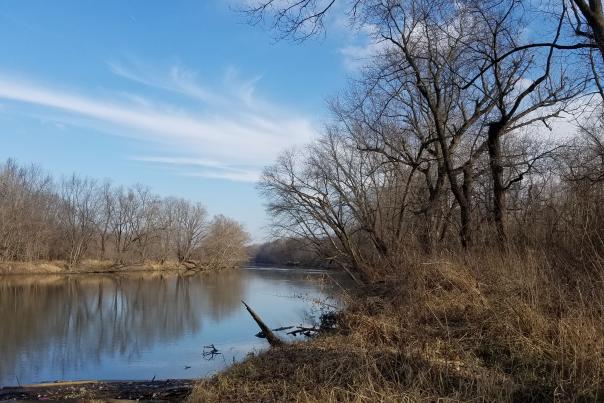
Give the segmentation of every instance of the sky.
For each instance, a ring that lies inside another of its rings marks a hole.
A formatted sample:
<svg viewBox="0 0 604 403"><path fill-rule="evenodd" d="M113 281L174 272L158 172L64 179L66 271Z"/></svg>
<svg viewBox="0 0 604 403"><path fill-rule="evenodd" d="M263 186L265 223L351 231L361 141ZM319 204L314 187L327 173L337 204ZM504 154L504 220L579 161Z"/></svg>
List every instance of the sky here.
<svg viewBox="0 0 604 403"><path fill-rule="evenodd" d="M271 163L282 150L307 143L319 134L327 115L326 100L344 86L363 56L365 41L336 20L326 35L300 44L285 40L278 41L269 30L247 24L234 0L176 0L172 1L72 0L0 0L0 160L12 158L21 164L36 164L57 178L75 173L120 185L144 184L160 195L182 197L203 203L211 214L221 213L243 222L255 241L262 241L266 237L268 220L255 184L263 167Z"/></svg>

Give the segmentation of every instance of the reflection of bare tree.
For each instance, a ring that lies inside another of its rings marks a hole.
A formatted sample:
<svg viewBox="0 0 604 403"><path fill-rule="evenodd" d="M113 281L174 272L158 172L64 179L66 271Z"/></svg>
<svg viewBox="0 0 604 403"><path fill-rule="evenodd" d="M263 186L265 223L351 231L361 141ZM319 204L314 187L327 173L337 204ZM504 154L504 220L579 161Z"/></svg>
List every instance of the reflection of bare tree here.
<svg viewBox="0 0 604 403"><path fill-rule="evenodd" d="M136 357L142 351L158 343L175 340L187 333L200 331L203 318L219 319L239 308L239 300L244 296L243 273L233 272L214 275L197 275L193 276L146 274L116 276L104 275L97 276L9 277L0 278L0 384L14 383L14 374L25 366L29 368L77 369L92 361L100 361L102 356L113 355Z"/></svg>
<svg viewBox="0 0 604 403"><path fill-rule="evenodd" d="M245 287L247 276L246 271L222 271L219 275L209 274L195 277L195 281L200 282L203 287L204 300L204 304L209 308L207 314L214 320L219 320L230 314L235 309L239 309L241 299L245 298Z"/></svg>

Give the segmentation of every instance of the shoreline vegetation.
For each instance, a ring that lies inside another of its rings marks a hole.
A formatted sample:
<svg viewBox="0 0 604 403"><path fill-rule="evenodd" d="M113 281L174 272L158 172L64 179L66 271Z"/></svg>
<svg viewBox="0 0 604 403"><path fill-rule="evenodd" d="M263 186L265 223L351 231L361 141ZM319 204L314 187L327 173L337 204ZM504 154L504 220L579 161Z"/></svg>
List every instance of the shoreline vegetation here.
<svg viewBox="0 0 604 403"><path fill-rule="evenodd" d="M48 261L26 262L0 262L0 275L37 275L54 274L59 275L63 274L67 275L72 274L110 274L144 272L206 272L233 269L239 266L213 268L200 266L193 262L166 262L162 263L156 262L135 263L127 264L117 264L113 261L84 260L78 265L74 267L69 265L66 261Z"/></svg>
<svg viewBox="0 0 604 403"><path fill-rule="evenodd" d="M122 271L126 268L154 270L186 268L193 269L217 269L239 266L248 260L247 244L250 238L241 223L222 215L209 216L203 205L179 198L158 196L148 188L141 185L126 187L75 175L57 180L47 175L37 166L20 166L11 159L0 165L0 273L66 272Z"/></svg>
<svg viewBox="0 0 604 403"><path fill-rule="evenodd" d="M453 401L505 401L524 402L563 401L600 401L604 396L604 335L601 309L604 298L596 286L570 284L557 278L556 271L543 255L509 254L499 256L477 254L471 257L448 254L408 263L407 277L374 282L351 291L347 298L347 307L336 315L336 327L308 340L271 348L232 366L214 377L199 381L188 402L256 402L302 401L307 402L410 402L446 399Z"/></svg>
<svg viewBox="0 0 604 403"><path fill-rule="evenodd" d="M239 269L245 267L286 268L294 270L320 270L329 271L329 269L299 262L289 262L281 263L258 261L252 259L235 265L225 266L203 266L194 261L182 262L175 261L159 262L147 262L124 264L119 264L111 260L102 261L96 260L84 260L76 266L70 266L67 262L62 260L21 262L17 261L7 262L0 262L0 275L45 275L50 274L54 275L87 274L118 274L142 272L189 272L193 273L202 272L218 272L224 270Z"/></svg>
<svg viewBox="0 0 604 403"><path fill-rule="evenodd" d="M406 262L406 276L374 281L344 292L345 308L335 314L334 327L304 341L288 343L251 355L214 376L197 381L180 380L148 382L112 382L92 381L76 387L68 384L38 385L0 390L5 397L36 399L41 389L50 399L85 399L90 401L114 398L199 402L279 402L283 401L328 402L344 401L355 402L417 402L447 399L453 401L506 401L523 402L566 401L596 402L604 397L604 338L601 309L604 301L598 282L588 276L560 278L557 264L541 253L508 253L497 255L477 251L472 254L444 253L430 257L421 254ZM177 394L169 397L174 385L180 385Z"/></svg>

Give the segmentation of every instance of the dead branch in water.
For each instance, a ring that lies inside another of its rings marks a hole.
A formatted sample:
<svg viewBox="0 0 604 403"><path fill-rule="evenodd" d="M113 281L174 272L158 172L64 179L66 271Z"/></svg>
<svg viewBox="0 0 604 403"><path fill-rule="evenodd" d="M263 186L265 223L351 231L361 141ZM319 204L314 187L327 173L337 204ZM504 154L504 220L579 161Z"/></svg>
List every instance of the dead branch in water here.
<svg viewBox="0 0 604 403"><path fill-rule="evenodd" d="M296 326L296 329L286 333L289 335L298 336L296 335L302 334L306 336L306 337L310 337L319 333L322 329L317 327L312 327Z"/></svg>
<svg viewBox="0 0 604 403"><path fill-rule="evenodd" d="M203 349L202 356L207 360L212 360L218 355L222 355L222 352L219 351L214 345L215 344L210 344L212 345L204 346Z"/></svg>
<svg viewBox="0 0 604 403"><path fill-rule="evenodd" d="M242 299L241 303L245 306L247 310L258 325L269 343L273 347L277 347L283 345L283 341L277 336L273 332L262 320L255 312L252 308L250 308Z"/></svg>
<svg viewBox="0 0 604 403"><path fill-rule="evenodd" d="M273 332L277 332L291 329L295 327L296 326L284 326L286 327L281 327L273 329L272 330ZM256 332L255 337L262 338L266 338L266 335L261 331L257 333Z"/></svg>

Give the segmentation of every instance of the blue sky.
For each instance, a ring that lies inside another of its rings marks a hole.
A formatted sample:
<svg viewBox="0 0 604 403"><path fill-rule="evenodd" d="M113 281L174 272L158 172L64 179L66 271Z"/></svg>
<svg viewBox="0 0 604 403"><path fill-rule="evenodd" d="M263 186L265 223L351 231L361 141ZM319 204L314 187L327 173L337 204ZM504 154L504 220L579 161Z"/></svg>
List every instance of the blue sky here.
<svg viewBox="0 0 604 403"><path fill-rule="evenodd" d="M254 183L263 166L269 164L281 150L307 142L319 133L327 115L325 100L341 89L364 53L363 39L353 35L345 25L334 21L326 37L298 44L287 41L275 41L271 33L261 28L247 25L242 15L234 11L235 0L125 1L60 0L0 0L0 159L14 158L22 164L36 163L57 177L75 172L98 179L110 179L116 184L143 183L162 195L180 196L205 203L211 213L223 213L242 221L256 240L261 240L267 220Z"/></svg>

